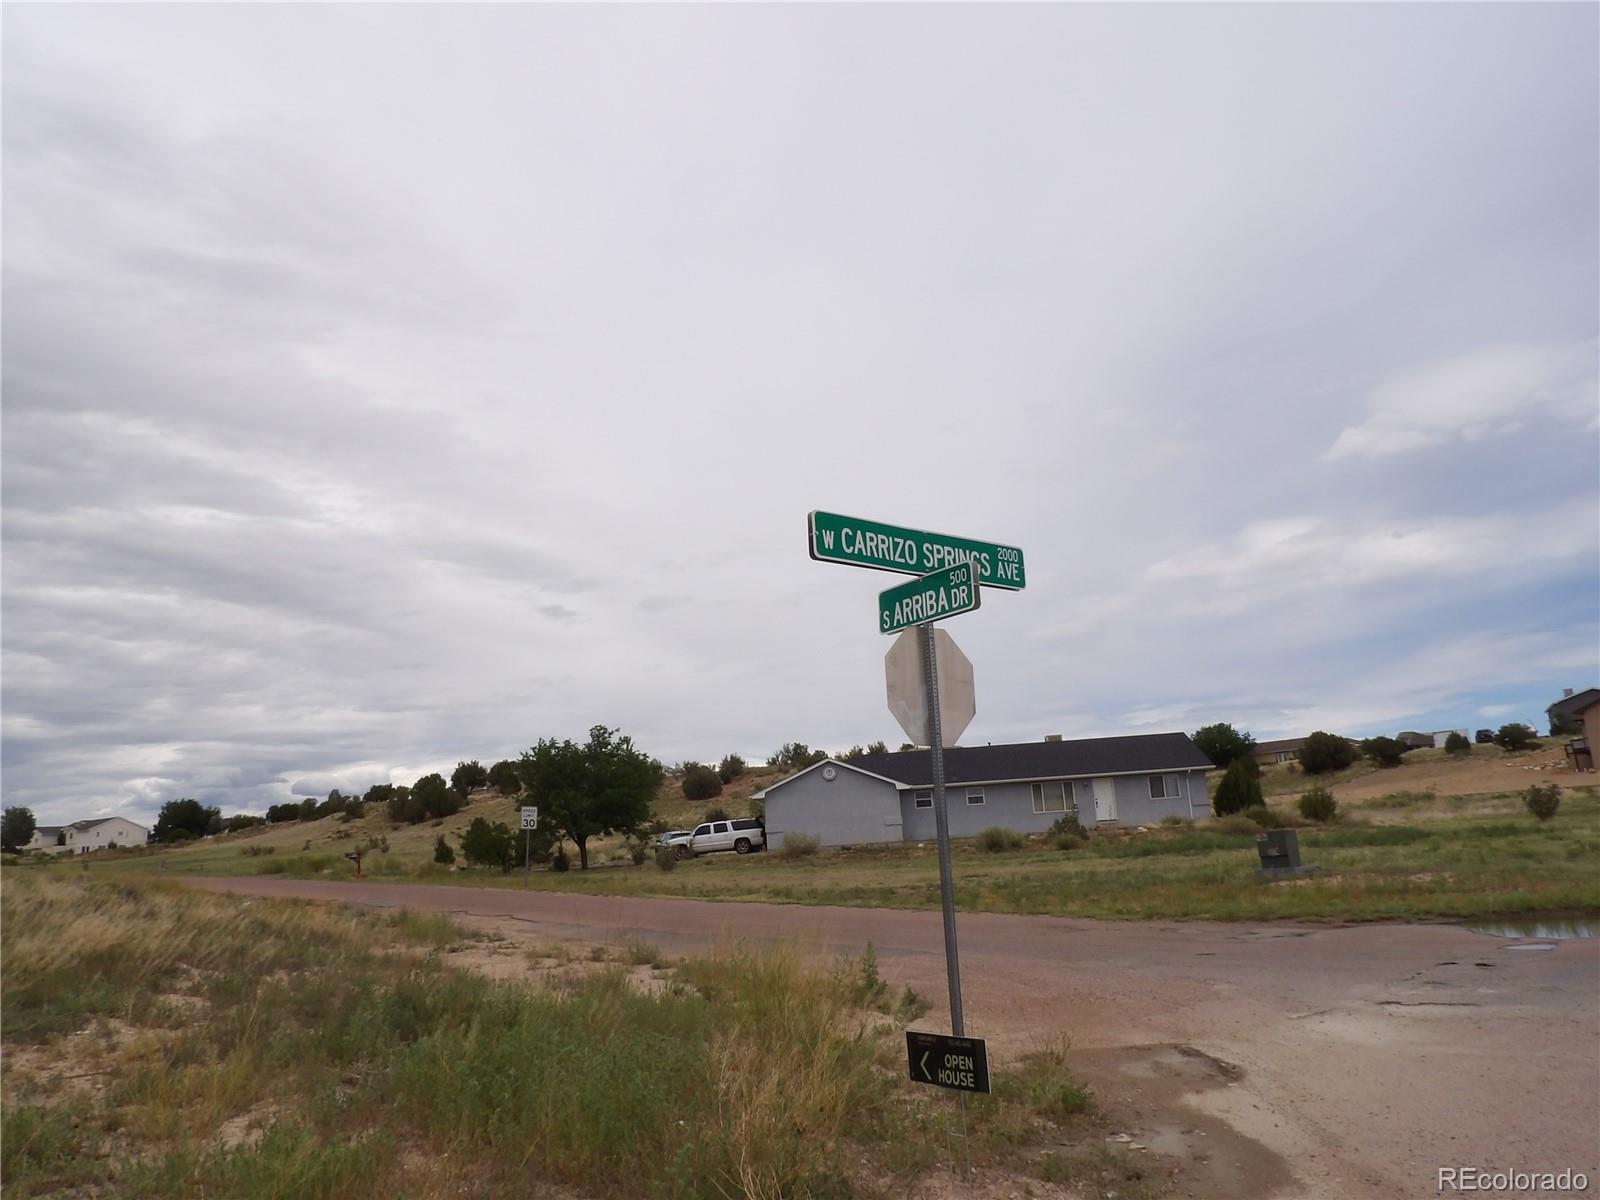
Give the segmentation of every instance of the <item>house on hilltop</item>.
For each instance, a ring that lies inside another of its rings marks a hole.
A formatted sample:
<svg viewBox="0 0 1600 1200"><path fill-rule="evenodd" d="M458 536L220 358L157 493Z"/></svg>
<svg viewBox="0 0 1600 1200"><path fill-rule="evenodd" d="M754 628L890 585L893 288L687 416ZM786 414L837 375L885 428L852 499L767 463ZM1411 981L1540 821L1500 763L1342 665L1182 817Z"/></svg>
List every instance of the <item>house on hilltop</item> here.
<svg viewBox="0 0 1600 1200"><path fill-rule="evenodd" d="M65 826L36 826L33 838L21 849L52 854L71 853L85 853L92 850L123 846L146 845L149 832L143 827L120 816L77 821Z"/></svg>
<svg viewBox="0 0 1600 1200"><path fill-rule="evenodd" d="M1304 737L1258 742L1252 749L1251 754L1261 766L1268 766L1297 761L1298 752L1308 739Z"/></svg>
<svg viewBox="0 0 1600 1200"><path fill-rule="evenodd" d="M1211 815L1204 775L1213 765L1185 733L1169 733L945 749L947 807L951 837L970 837L994 825L1025 833L1043 832L1064 815L1075 815L1084 825L1135 826L1173 816L1198 819ZM769 848L779 848L789 832L813 836L824 846L927 840L935 836L930 751L871 753L848 761L827 758L762 790L752 798L762 800Z"/></svg>
<svg viewBox="0 0 1600 1200"><path fill-rule="evenodd" d="M1575 694L1572 688L1566 688L1562 698L1548 706L1546 711L1549 722L1549 731L1552 736L1564 734L1579 735L1584 733L1582 713L1600 700L1600 688L1589 688Z"/></svg>

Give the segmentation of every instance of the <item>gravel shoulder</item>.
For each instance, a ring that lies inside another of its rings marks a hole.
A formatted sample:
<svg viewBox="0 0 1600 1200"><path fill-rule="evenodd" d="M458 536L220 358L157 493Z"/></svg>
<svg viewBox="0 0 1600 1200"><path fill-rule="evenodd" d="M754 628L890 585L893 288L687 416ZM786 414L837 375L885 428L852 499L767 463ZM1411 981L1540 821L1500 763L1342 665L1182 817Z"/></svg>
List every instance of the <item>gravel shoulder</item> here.
<svg viewBox="0 0 1600 1200"><path fill-rule="evenodd" d="M1132 1140L1189 1165L1174 1180L1176 1193L1196 1196L1347 1197L1434 1196L1439 1166L1586 1172L1595 1188L1600 1171L1600 940L1557 942L1539 950L1447 925L1314 925L1098 921L999 914L964 914L958 919L968 1030L989 1040L997 1064L1065 1036L1083 1073ZM245 895L315 899L448 913L519 937L650 943L672 954L745 939L793 941L820 954L858 954L871 941L887 980L920 990L934 1004L922 1026L947 1027L941 929L937 912L624 898L475 888L259 878L190 878L190 886Z"/></svg>

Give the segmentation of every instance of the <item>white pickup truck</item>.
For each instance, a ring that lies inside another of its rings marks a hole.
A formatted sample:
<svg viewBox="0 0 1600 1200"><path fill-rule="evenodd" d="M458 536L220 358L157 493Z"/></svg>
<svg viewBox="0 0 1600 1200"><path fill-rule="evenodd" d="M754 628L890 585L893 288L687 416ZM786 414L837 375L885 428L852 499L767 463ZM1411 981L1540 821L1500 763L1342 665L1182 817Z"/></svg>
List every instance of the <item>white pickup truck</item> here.
<svg viewBox="0 0 1600 1200"><path fill-rule="evenodd" d="M761 820L749 818L706 822L699 825L690 833L667 839L664 843L672 847L675 857L682 859L716 851L731 850L742 855L765 848L765 831Z"/></svg>

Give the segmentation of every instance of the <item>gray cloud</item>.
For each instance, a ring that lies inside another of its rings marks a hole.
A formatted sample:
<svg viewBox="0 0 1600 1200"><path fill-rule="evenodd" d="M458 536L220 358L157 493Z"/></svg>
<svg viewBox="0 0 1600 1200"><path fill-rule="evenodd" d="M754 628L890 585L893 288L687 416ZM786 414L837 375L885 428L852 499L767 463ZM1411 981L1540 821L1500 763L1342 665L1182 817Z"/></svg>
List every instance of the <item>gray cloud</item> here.
<svg viewBox="0 0 1600 1200"><path fill-rule="evenodd" d="M1595 370L1600 13L1588 7L1037 8L8 9L5 63L2 751L5 797L52 821L111 810L146 816L176 794L241 809L513 754L541 737L618 724L663 760L899 738L885 710L872 600L890 578L809 562L799 539L804 512L820 506L1016 543L1028 552L1030 589L993 597L952 629L979 667L977 741L1243 721L1264 736L1326 722L1351 731L1529 706L1596 670ZM461 53L438 59L441 26Z"/></svg>

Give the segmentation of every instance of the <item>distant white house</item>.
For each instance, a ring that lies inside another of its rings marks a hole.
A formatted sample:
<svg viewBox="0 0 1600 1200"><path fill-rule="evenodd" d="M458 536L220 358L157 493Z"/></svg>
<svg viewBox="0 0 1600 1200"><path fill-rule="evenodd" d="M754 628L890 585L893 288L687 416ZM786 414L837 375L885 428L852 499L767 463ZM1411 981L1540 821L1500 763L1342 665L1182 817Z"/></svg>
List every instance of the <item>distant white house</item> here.
<svg viewBox="0 0 1600 1200"><path fill-rule="evenodd" d="M122 817L111 817L78 821L65 826L36 826L33 838L21 849L52 854L79 853L112 847L141 846L148 842L148 829Z"/></svg>
<svg viewBox="0 0 1600 1200"><path fill-rule="evenodd" d="M1433 744L1434 748L1443 749L1449 737L1453 734L1459 734L1470 743L1472 739L1472 731L1465 729L1436 731L1432 733Z"/></svg>

